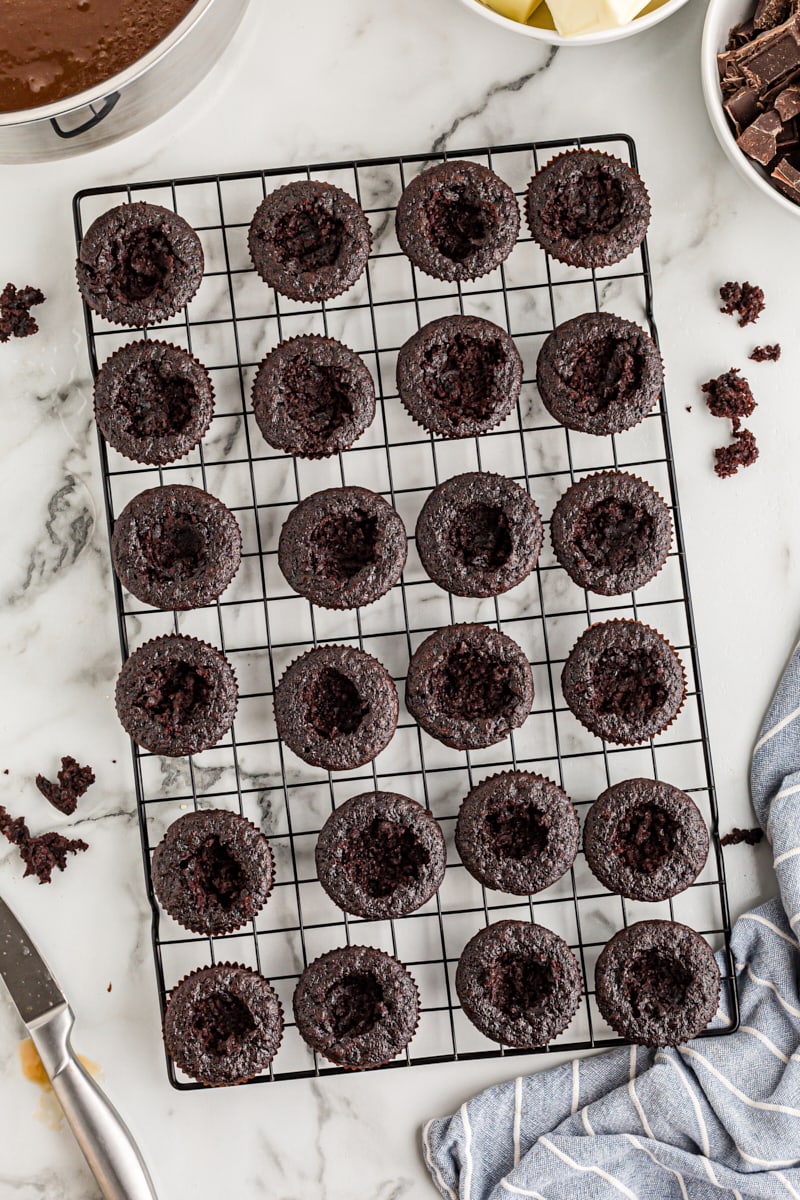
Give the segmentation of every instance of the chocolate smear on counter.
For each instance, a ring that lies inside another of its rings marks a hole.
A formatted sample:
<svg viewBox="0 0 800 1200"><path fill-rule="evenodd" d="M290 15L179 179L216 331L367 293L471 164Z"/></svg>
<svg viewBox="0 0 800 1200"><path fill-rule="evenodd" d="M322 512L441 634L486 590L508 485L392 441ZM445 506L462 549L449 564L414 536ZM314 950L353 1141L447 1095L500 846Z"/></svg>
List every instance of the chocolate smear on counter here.
<svg viewBox="0 0 800 1200"><path fill-rule="evenodd" d="M57 783L53 783L41 774L37 774L35 782L38 789L55 808L67 815L74 813L78 800L96 780L91 766L82 767L72 756L64 756L61 760L61 767L57 776Z"/></svg>
<svg viewBox="0 0 800 1200"><path fill-rule="evenodd" d="M782 349L780 344L769 344L761 346L756 346L748 357L755 362L764 362L769 361L776 362L781 358Z"/></svg>
<svg viewBox="0 0 800 1200"><path fill-rule="evenodd" d="M87 850L89 845L81 839L70 839L54 832L45 833L36 837L32 837L23 818L13 818L4 807L0 805L0 831L10 843L16 846L25 865L24 877L35 875L41 884L51 882L53 869L65 870L67 863L67 855Z"/></svg>
<svg viewBox="0 0 800 1200"><path fill-rule="evenodd" d="M749 829L744 829L736 827L727 834L721 838L721 846L727 846L741 844L745 844L753 846L763 841L764 833L760 827Z"/></svg>
<svg viewBox="0 0 800 1200"><path fill-rule="evenodd" d="M727 478L737 473L740 467L746 467L751 465L757 460L759 453L754 435L747 428L733 432L735 441L727 446L718 448L714 451L715 459L715 472L721 478Z"/></svg>
<svg viewBox="0 0 800 1200"><path fill-rule="evenodd" d="M44 302L45 296L39 289L28 286L18 289L9 281L0 294L0 342L8 342L12 337L23 338L38 332L38 324L29 312L30 308Z"/></svg>

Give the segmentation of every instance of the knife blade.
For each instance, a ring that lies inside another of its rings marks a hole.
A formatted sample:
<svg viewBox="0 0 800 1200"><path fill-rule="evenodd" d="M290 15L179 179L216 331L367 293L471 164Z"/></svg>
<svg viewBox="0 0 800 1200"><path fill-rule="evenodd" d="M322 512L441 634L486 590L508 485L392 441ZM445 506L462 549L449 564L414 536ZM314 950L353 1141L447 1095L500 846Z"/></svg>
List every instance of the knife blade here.
<svg viewBox="0 0 800 1200"><path fill-rule="evenodd" d="M106 1200L157 1200L153 1184L143 1159L126 1125L100 1088L85 1070L72 1049L70 1037L75 1018L63 992L38 949L5 901L0 896L0 974L36 1048L69 1124Z"/></svg>

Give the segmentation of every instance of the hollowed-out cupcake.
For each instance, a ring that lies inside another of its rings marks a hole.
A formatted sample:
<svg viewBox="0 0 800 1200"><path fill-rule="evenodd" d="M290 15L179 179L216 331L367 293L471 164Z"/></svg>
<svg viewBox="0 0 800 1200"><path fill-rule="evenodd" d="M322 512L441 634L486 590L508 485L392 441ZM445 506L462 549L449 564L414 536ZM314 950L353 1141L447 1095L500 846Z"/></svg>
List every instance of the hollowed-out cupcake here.
<svg viewBox="0 0 800 1200"><path fill-rule="evenodd" d="M317 302L337 296L351 287L364 271L371 247L371 233L368 220L356 200L343 190L331 184L312 180L299 180L272 191L259 205L250 226L248 238L251 257L257 273L281 294L298 301Z"/></svg>
<svg viewBox="0 0 800 1200"><path fill-rule="evenodd" d="M404 190L397 207L396 230L400 246L414 264L431 276L444 280L469 280L485 275L503 262L514 247L520 224L519 210L513 190L493 172L482 165L467 161L453 160L430 167L414 178Z"/></svg>
<svg viewBox="0 0 800 1200"><path fill-rule="evenodd" d="M326 645L307 652L294 661L281 678L275 690L275 714L278 733L288 746L305 762L333 771L352 770L370 761L390 742L398 723L398 700L395 685L383 665L368 653L348 646Z"/></svg>
<svg viewBox="0 0 800 1200"><path fill-rule="evenodd" d="M319 880L326 892L344 911L369 919L384 919L402 916L419 909L436 891L445 875L446 847L439 825L428 811L410 798L390 792L369 792L354 797L344 803L328 818L319 836L315 853Z"/></svg>
<svg viewBox="0 0 800 1200"><path fill-rule="evenodd" d="M193 932L216 935L231 932L248 923L264 906L272 889L274 877L274 860L268 840L257 828L240 815L226 810L211 809L187 813L172 823L153 853L151 870L154 890L161 905L180 925Z"/></svg>
<svg viewBox="0 0 800 1200"><path fill-rule="evenodd" d="M552 256L572 266L594 268L609 266L621 261L640 245L646 234L650 219L650 204L648 194L638 174L629 166L613 156L592 150L575 150L557 156L535 174L529 183L525 204L527 220L532 236Z"/></svg>
<svg viewBox="0 0 800 1200"><path fill-rule="evenodd" d="M615 434L634 427L657 405L663 384L663 372L660 354L651 337L636 324L609 313L588 313L562 323L545 339L537 363L537 384L543 404L555 419L570 429L596 435Z"/></svg>
<svg viewBox="0 0 800 1200"><path fill-rule="evenodd" d="M551 885L569 870L577 854L579 839L579 821L574 807L562 789L545 777L527 772L513 771L492 776L474 787L462 803L456 824L455 843L464 865L473 876L490 888L518 895L537 893Z"/></svg>
<svg viewBox="0 0 800 1200"><path fill-rule="evenodd" d="M168 635L148 641L127 659L117 679L115 698L119 719L131 738L151 753L168 756L179 756L196 754L216 744L231 727L237 707L238 691L233 671L222 652L197 639L180 635Z"/></svg>
<svg viewBox="0 0 800 1200"><path fill-rule="evenodd" d="M415 1033L419 1018L419 994L411 973L393 957L373 947L349 946L324 954L305 969L296 987L293 1000L294 1016L298 1031L308 1045L337 1065L354 1069L367 1069L388 1063L403 1051Z"/></svg>
<svg viewBox="0 0 800 1200"><path fill-rule="evenodd" d="M548 1044L568 1026L578 1008L582 989L581 972L576 959L563 939L543 926L508 920L495 923L480 931L468 942L461 955L456 974L456 989L463 1011L472 1023L491 1040L513 1047L532 1048Z"/></svg>
<svg viewBox="0 0 800 1200"><path fill-rule="evenodd" d="M143 491L130 501L115 522L111 544L111 551L114 568L123 585L138 599L159 609L187 610L210 604L224 591L238 570L241 560L241 534L235 517L220 500L206 492L188 485L168 485Z"/></svg>
<svg viewBox="0 0 800 1200"><path fill-rule="evenodd" d="M172 316L192 298L199 288L204 268L204 255L198 236L185 220L172 211L155 204L136 202L115 207L96 219L82 238L76 268L78 287L87 305L110 322L137 327L161 322Z"/></svg>
<svg viewBox="0 0 800 1200"><path fill-rule="evenodd" d="M667 559L672 543L673 531L670 509L654 489L640 479L624 471L594 473L573 484L558 501L551 520L551 534L555 555L561 565L579 586L604 595L617 595L635 591L656 576Z"/></svg>
<svg viewBox="0 0 800 1200"><path fill-rule="evenodd" d="M416 545L422 564L433 581L452 594L479 597L499 595L519 583L535 569L542 546L543 528L537 506L525 489L506 477L485 472L470 472L452 478L434 488L422 508L416 525Z"/></svg>
<svg viewBox="0 0 800 1200"><path fill-rule="evenodd" d="M513 409L519 396L523 373L521 357L509 333L493 323L479 317L455 315L432 321L411 337L400 350L397 363L397 386L401 401L413 419L426 430L451 439L478 436L497 426Z"/></svg>
<svg viewBox="0 0 800 1200"><path fill-rule="evenodd" d="M293 589L319 606L334 609L356 608L372 603L397 583L404 567L407 554L407 537L404 524L394 508L377 494L361 487L351 486L322 490L304 500L290 513L281 531L278 550L279 566Z"/></svg>
<svg viewBox="0 0 800 1200"><path fill-rule="evenodd" d="M164 1039L167 1051L178 1068L197 1081L214 1087L246 1082L268 1067L279 1047L283 1036L282 1006L274 989L267 979L251 969L231 963L223 963L201 968L187 976L171 991L164 1019Z"/></svg>
<svg viewBox="0 0 800 1200"><path fill-rule="evenodd" d="M638 621L613 620L593 625L583 633L571 650L562 673L562 689L565 701L576 717L593 733L607 741L629 745L645 741L661 732L671 724L683 705L686 689L684 669L677 653L661 634Z"/></svg>
<svg viewBox="0 0 800 1200"><path fill-rule="evenodd" d="M94 387L94 407L96 422L106 441L125 457L144 464L163 465L179 460L197 446L208 429L213 415L214 395L212 383L206 369L185 350L157 340L142 340L124 346L109 357L99 371Z"/></svg>
<svg viewBox="0 0 800 1200"><path fill-rule="evenodd" d="M603 1016L616 1032L629 1041L653 1047L678 1045L697 1037L706 1027L716 1012L720 990L720 972L710 946L697 932L676 922L654 920L641 922L619 931L604 948L598 960L595 979L597 1004Z"/></svg>
<svg viewBox="0 0 800 1200"><path fill-rule="evenodd" d="M457 624L435 632L423 641L412 656L407 677L405 698L408 710L426 732L446 745L459 750L486 748L500 741L524 723L530 713L534 695L532 675L528 660L519 645L506 635L479 624Z"/></svg>
<svg viewBox="0 0 800 1200"><path fill-rule="evenodd" d="M622 781L604 791L590 808L584 825L583 846L588 865L600 882L611 891L629 898L649 902L662 901L683 891L693 883L706 863L709 847L709 834L698 808L687 794L664 782L643 778Z"/></svg>
<svg viewBox="0 0 800 1200"><path fill-rule="evenodd" d="M262 361L255 378L252 393L254 416L262 434L270 445L289 454L311 459L327 457L351 446L371 424L375 414L375 386L368 368L357 354L336 340L308 334L283 342Z"/></svg>

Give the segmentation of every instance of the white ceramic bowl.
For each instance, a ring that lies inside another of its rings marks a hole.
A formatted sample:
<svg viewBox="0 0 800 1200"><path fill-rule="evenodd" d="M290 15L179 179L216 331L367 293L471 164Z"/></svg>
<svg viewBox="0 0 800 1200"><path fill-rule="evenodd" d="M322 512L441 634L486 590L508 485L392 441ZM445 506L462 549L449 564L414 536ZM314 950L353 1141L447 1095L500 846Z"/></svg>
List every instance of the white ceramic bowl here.
<svg viewBox="0 0 800 1200"><path fill-rule="evenodd" d="M739 148L723 109L716 55L724 49L731 27L749 17L753 9L753 0L710 0L706 15L701 48L702 87L709 118L720 145L740 175L782 208L800 218L800 207L783 195L772 183L766 170L748 158Z"/></svg>
<svg viewBox="0 0 800 1200"><path fill-rule="evenodd" d="M471 10L502 27L545 43L560 46L586 46L610 42L629 37L653 27L680 9L689 0L652 0L645 10L628 25L609 30L568 37L560 36L554 28L536 24L524 24L506 17L490 8L480 0L460 0ZM545 14L541 10L533 15L534 22Z"/></svg>

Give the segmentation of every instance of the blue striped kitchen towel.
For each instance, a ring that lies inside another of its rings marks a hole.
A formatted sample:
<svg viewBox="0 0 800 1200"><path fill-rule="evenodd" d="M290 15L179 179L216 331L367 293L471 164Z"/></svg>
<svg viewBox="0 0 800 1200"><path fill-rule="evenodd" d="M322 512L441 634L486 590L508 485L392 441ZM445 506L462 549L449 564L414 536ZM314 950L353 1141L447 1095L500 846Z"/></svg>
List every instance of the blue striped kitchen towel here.
<svg viewBox="0 0 800 1200"><path fill-rule="evenodd" d="M741 1026L728 1037L696 1040L676 1049L622 1048L493 1087L462 1106L453 1117L431 1120L423 1130L423 1153L435 1184L446 1200L585 1200L720 1200L720 1196L800 1199L800 960L797 937L800 913L800 647L787 668L755 746L751 778L753 805L772 846L781 897L741 917L733 930L732 945L740 988ZM722 1025L730 1019L722 1009L713 1023Z"/></svg>

